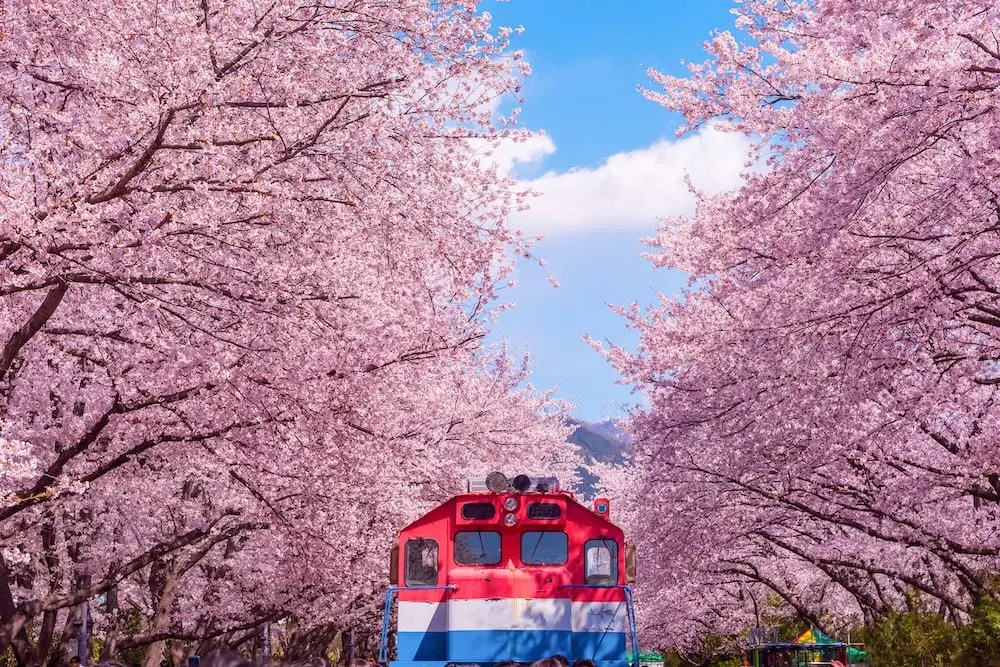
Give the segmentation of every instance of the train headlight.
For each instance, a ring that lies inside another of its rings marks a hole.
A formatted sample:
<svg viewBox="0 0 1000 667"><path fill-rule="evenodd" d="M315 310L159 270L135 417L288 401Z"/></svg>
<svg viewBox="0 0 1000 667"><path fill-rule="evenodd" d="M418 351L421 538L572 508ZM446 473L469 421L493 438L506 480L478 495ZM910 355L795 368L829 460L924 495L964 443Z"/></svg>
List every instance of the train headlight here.
<svg viewBox="0 0 1000 667"><path fill-rule="evenodd" d="M513 527L517 523L518 519L516 515L512 513L509 513L504 516L504 522L505 526L509 527Z"/></svg>
<svg viewBox="0 0 1000 667"><path fill-rule="evenodd" d="M516 498L512 496L508 496L503 503L504 508L509 512L512 512L516 510L518 506L518 502Z"/></svg>
<svg viewBox="0 0 1000 667"><path fill-rule="evenodd" d="M499 493L505 491L508 486L508 481L506 477L503 473L496 471L489 474L486 479L486 485L488 490L495 493Z"/></svg>

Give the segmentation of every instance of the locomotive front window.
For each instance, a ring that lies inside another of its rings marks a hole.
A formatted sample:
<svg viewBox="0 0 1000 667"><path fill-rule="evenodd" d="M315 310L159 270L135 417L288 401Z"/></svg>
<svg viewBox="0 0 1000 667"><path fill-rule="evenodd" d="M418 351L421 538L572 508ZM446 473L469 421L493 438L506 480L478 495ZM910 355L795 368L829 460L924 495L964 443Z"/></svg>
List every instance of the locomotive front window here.
<svg viewBox="0 0 1000 667"><path fill-rule="evenodd" d="M615 585L618 579L617 575L618 547L615 541L608 539L596 539L585 542L585 583L591 585Z"/></svg>
<svg viewBox="0 0 1000 667"><path fill-rule="evenodd" d="M528 504L527 509L527 515L529 519L558 519L561 515L561 508L558 504L552 503L537 502Z"/></svg>
<svg viewBox="0 0 1000 667"><path fill-rule="evenodd" d="M565 564L568 559L568 538L566 533L561 531L525 531L521 537L521 561L527 565L556 565Z"/></svg>
<svg viewBox="0 0 1000 667"><path fill-rule="evenodd" d="M456 533L454 543L454 558L457 563L463 565L495 565L501 561L501 540L499 532L487 531L461 531Z"/></svg>
<svg viewBox="0 0 1000 667"><path fill-rule="evenodd" d="M433 586L437 584L438 576L438 543L432 539L422 538L408 539L405 546L405 559L404 582L406 586Z"/></svg>
<svg viewBox="0 0 1000 667"><path fill-rule="evenodd" d="M476 503L465 503L462 507L462 517L467 520L486 520L493 519L496 513L496 509L493 503L486 503L478 502Z"/></svg>

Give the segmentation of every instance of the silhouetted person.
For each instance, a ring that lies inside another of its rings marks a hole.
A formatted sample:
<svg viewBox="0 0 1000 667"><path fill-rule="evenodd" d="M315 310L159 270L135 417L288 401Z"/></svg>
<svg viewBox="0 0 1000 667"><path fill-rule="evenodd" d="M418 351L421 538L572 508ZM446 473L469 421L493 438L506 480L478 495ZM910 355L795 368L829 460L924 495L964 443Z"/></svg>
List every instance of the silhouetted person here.
<svg viewBox="0 0 1000 667"><path fill-rule="evenodd" d="M69 663L70 667L81 667L81 660L79 656L72 656L70 659Z"/></svg>
<svg viewBox="0 0 1000 667"><path fill-rule="evenodd" d="M569 661L567 657L560 654L555 654L551 659L555 660L560 663L564 667L570 667Z"/></svg>
<svg viewBox="0 0 1000 667"><path fill-rule="evenodd" d="M583 658L573 663L573 667L596 667L595 662L589 659Z"/></svg>

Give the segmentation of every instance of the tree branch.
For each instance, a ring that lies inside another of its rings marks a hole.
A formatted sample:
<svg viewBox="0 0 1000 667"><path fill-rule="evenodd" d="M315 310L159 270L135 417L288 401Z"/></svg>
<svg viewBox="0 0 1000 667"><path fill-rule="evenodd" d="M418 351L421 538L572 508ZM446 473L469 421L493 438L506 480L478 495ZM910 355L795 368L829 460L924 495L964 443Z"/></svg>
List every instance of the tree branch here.
<svg viewBox="0 0 1000 667"><path fill-rule="evenodd" d="M68 288L68 283L59 280L46 295L42 302L26 323L11 336L0 355L0 380L5 378L10 368L20 351L28 342L45 324L55 312L62 300Z"/></svg>

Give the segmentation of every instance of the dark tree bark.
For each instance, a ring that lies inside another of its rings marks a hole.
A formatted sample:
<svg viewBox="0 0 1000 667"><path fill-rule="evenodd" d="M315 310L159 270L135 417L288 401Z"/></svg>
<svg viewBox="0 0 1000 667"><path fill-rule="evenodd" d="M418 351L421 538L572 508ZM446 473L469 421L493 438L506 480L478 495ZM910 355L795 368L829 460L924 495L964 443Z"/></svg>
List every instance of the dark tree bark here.
<svg viewBox="0 0 1000 667"><path fill-rule="evenodd" d="M9 339L0 354L0 381L4 378L20 351L45 324L55 312L62 300L68 288L68 284L60 281L48 292L40 305L28 320Z"/></svg>
<svg viewBox="0 0 1000 667"><path fill-rule="evenodd" d="M324 656L328 648L336 638L341 628L334 624L325 624L305 630L297 629L293 630L288 638L285 650L285 662L305 661L318 656Z"/></svg>

